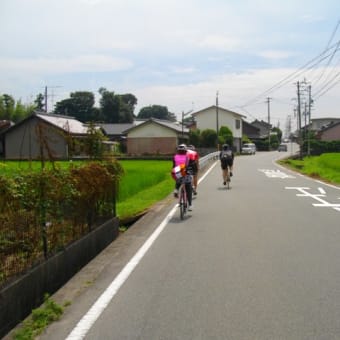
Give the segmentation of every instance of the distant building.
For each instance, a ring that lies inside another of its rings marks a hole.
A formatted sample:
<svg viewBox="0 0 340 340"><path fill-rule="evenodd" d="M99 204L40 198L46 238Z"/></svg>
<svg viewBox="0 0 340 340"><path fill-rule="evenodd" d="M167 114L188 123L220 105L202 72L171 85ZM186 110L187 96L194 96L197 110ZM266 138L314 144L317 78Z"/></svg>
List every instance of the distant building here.
<svg viewBox="0 0 340 340"><path fill-rule="evenodd" d="M151 118L122 132L127 135L127 153L131 155L152 155L150 154L168 155L174 153L177 145L188 140L188 134L189 130L186 128L182 128L182 125L177 122L173 122L154 118Z"/></svg>
<svg viewBox="0 0 340 340"><path fill-rule="evenodd" d="M340 141L340 118L338 123L330 124L323 128L317 132L316 137L317 138L322 141Z"/></svg>
<svg viewBox="0 0 340 340"><path fill-rule="evenodd" d="M262 139L267 138L272 127L271 124L268 123L262 120L260 121L256 119L256 120L251 123L251 125L259 129L259 138Z"/></svg>
<svg viewBox="0 0 340 340"><path fill-rule="evenodd" d="M311 130L314 131L318 131L326 127L334 124L340 122L340 118L314 118L312 119L311 120Z"/></svg>
<svg viewBox="0 0 340 340"><path fill-rule="evenodd" d="M102 129L110 141L122 142L121 141L126 138L126 134L124 132L129 129L139 124L141 122L136 121L132 123L112 124L104 123L100 123L98 124Z"/></svg>
<svg viewBox="0 0 340 340"><path fill-rule="evenodd" d="M219 130L222 126L226 126L232 131L234 139L233 145L237 152L240 152L242 144L242 126L243 122L242 119L246 117L238 113L219 107L215 106L211 106L204 109L197 111L192 114L196 122L196 128L202 131L206 129Z"/></svg>
<svg viewBox="0 0 340 340"><path fill-rule="evenodd" d="M249 139L253 141L261 139L260 128L257 127L245 121L244 120L242 124L243 132L242 130L242 135L246 135Z"/></svg>
<svg viewBox="0 0 340 340"><path fill-rule="evenodd" d="M0 157L3 157L4 153L4 135L3 133L12 126L14 125L14 123L8 120L0 120Z"/></svg>
<svg viewBox="0 0 340 340"><path fill-rule="evenodd" d="M3 132L2 137L4 148L4 157L7 159L40 159L42 156L47 159L66 159L70 157L69 147L71 139L74 141L78 139L84 139L87 135L88 127L81 122L71 117L49 114L42 112L36 112ZM80 156L82 154L82 150L76 150Z"/></svg>

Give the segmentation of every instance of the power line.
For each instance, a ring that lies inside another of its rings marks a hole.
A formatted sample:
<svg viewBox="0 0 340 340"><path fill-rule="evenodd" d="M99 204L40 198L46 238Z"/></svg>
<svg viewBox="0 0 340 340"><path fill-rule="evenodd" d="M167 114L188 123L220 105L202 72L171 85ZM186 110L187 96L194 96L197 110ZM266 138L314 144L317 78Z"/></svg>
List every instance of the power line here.
<svg viewBox="0 0 340 340"><path fill-rule="evenodd" d="M335 49L327 63L327 65L325 66L323 71L319 77L314 81L313 82L314 86L318 85L317 84L323 76L327 69L327 68L330 64L337 50L337 48L339 45L340 41L338 41L338 44L337 44ZM335 28L332 33L330 38L325 48L326 51L329 47L332 41L339 26L340 22L340 20L338 20L338 21Z"/></svg>
<svg viewBox="0 0 340 340"><path fill-rule="evenodd" d="M248 106L253 103L257 101L267 95L271 92L275 90L280 88L289 82L290 82L299 75L306 71L306 69L310 69L314 67L327 58L333 53L337 52L340 48L339 44L340 40L339 41L321 53L316 57L311 60L295 71L289 75L285 77L280 81L272 86L268 89L247 102L243 105L241 106L243 107ZM334 48L333 52L329 53L329 51L333 49Z"/></svg>
<svg viewBox="0 0 340 340"><path fill-rule="evenodd" d="M332 79L319 90L314 94L314 99L318 99L319 98L325 94L330 90L336 85L340 82L340 73L339 71ZM335 80L338 78L339 78L336 82ZM333 82L333 84L330 83Z"/></svg>

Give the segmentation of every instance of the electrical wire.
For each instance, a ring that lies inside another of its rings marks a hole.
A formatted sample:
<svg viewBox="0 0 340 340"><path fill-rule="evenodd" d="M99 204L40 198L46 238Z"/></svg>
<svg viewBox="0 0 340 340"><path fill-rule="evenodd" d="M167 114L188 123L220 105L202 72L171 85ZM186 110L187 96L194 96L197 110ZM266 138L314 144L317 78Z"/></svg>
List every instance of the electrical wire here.
<svg viewBox="0 0 340 340"><path fill-rule="evenodd" d="M297 70L290 74L274 85L268 89L247 102L240 107L245 107L250 105L256 102L261 98L274 91L282 87L288 83L293 81L297 77L305 72L316 66L333 54L340 50L340 40L314 58L305 64ZM334 49L335 51L329 52Z"/></svg>

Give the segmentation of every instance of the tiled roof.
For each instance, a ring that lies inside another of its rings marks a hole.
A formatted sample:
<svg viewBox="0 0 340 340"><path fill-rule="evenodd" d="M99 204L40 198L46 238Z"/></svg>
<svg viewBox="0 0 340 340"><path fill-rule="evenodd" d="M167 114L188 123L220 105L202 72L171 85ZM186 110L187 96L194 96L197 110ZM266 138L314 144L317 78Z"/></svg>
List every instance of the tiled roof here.
<svg viewBox="0 0 340 340"><path fill-rule="evenodd" d="M109 135L121 135L123 132L124 131L133 127L137 125L135 122L134 123L118 124L111 124L103 123L99 124L108 136Z"/></svg>

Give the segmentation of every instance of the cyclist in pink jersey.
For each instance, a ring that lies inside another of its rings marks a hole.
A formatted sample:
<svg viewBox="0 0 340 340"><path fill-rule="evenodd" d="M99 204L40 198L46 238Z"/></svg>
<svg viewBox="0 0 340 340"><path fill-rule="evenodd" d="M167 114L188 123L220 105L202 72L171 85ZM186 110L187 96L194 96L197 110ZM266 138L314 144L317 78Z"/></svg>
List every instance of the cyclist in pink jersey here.
<svg viewBox="0 0 340 340"><path fill-rule="evenodd" d="M198 153L193 145L188 145L188 149L187 153L189 157L189 168L192 172L193 181L192 186L193 194L196 195L197 195L198 178L199 164L199 155Z"/></svg>
<svg viewBox="0 0 340 340"><path fill-rule="evenodd" d="M187 148L185 144L181 144L177 147L177 151L173 158L173 168L184 164L186 168L188 167L189 163L189 158L187 154ZM187 171L185 176L183 180L184 180L186 190L187 194L188 203L189 205L188 210L191 211L193 207L192 206L192 178L191 174ZM176 183L174 192L174 196L178 198L178 190L182 182L181 178L180 180L176 180Z"/></svg>

